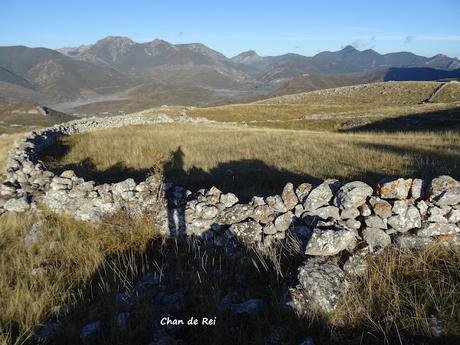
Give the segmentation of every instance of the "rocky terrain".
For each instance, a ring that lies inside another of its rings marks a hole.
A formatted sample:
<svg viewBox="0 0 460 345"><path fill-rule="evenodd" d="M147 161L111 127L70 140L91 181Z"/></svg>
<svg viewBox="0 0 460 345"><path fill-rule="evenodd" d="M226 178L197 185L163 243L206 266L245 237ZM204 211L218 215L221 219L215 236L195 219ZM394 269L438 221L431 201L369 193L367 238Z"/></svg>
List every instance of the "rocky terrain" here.
<svg viewBox="0 0 460 345"><path fill-rule="evenodd" d="M30 133L14 144L7 160L5 178L0 189L0 212L22 212L37 209L37 203L43 203L51 210L94 223L100 222L103 217L121 209L134 219L145 213L151 213L163 234L181 239L196 238L205 242L207 247L219 247L231 256L245 247L254 247L263 252L268 252L295 237L301 262L295 284L289 287L287 304L300 316L313 308L329 313L335 309L348 286L347 276L365 274L367 268L366 257L380 254L386 248L392 246L405 250L422 248L434 243L441 243L447 246L460 245L460 182L449 176L440 176L428 181L412 178L379 181L375 188L359 180L343 184L330 178L315 186L305 183L295 186L287 182L280 195L254 196L249 203L241 203L235 194L222 192L214 187L207 190L190 191L165 181L160 174L153 175L138 184L132 179L110 184L95 185L94 181L85 181L70 170L56 176L38 160L40 152L62 136L97 129L136 124L165 123L175 121L166 115L151 116L123 116L100 119L87 119L70 122ZM236 313L250 313L262 307L263 301L250 300L241 305L233 307ZM146 286L154 285L155 277L145 276L126 296L142 293ZM98 321L83 327L80 337L82 341L100 330L101 325ZM53 334L53 324L40 333L45 338ZM184 116L176 121L201 121Z"/></svg>

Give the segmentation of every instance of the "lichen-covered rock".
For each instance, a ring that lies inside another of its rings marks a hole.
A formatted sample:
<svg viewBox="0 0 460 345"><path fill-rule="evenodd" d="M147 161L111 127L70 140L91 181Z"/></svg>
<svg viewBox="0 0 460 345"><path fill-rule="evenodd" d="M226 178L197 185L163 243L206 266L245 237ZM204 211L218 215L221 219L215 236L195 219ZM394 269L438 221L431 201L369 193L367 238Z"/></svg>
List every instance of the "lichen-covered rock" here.
<svg viewBox="0 0 460 345"><path fill-rule="evenodd" d="M407 211L409 205L408 200L396 200L393 205L392 210L393 213L399 215L404 215Z"/></svg>
<svg viewBox="0 0 460 345"><path fill-rule="evenodd" d="M381 198L386 199L407 199L412 183L412 179L406 179L400 178L396 180L384 180L380 181L378 190Z"/></svg>
<svg viewBox="0 0 460 345"><path fill-rule="evenodd" d="M344 220L350 219L354 219L360 215L360 211L358 209L348 208L350 209L345 209L340 211L340 218Z"/></svg>
<svg viewBox="0 0 460 345"><path fill-rule="evenodd" d="M435 198L440 196L443 193L454 188L454 189L460 187L460 183L451 177L446 175L442 175L432 179L428 189L428 193L430 197L431 200Z"/></svg>
<svg viewBox="0 0 460 345"><path fill-rule="evenodd" d="M232 193L225 193L227 194L222 194L220 197L220 202L227 208L231 207L237 203L238 203L239 199Z"/></svg>
<svg viewBox="0 0 460 345"><path fill-rule="evenodd" d="M329 179L326 180L317 187L313 189L305 199L303 203L304 209L308 211L311 211L328 204L340 186L339 180Z"/></svg>
<svg viewBox="0 0 460 345"><path fill-rule="evenodd" d="M368 227L373 228L383 229L387 229L387 219L379 217L380 216L375 215L371 215L371 216L365 218L365 223Z"/></svg>
<svg viewBox="0 0 460 345"><path fill-rule="evenodd" d="M428 222L439 223L448 223L448 220L446 216L450 209L435 207L437 206L431 206L433 207L429 207L427 212L428 216L427 220Z"/></svg>
<svg viewBox="0 0 460 345"><path fill-rule="evenodd" d="M313 187L311 184L307 183L301 183L296 189L296 194L300 203L303 203L305 199L308 195L312 189Z"/></svg>
<svg viewBox="0 0 460 345"><path fill-rule="evenodd" d="M346 229L350 229L355 231L359 229L360 229L361 225L362 225L361 221L360 221L356 219L348 219L344 221L339 221L339 225L340 225L346 228Z"/></svg>
<svg viewBox="0 0 460 345"><path fill-rule="evenodd" d="M30 205L26 197L20 197L22 198L14 199L10 199L4 203L3 207L6 211L13 212L22 212L26 211L30 209Z"/></svg>
<svg viewBox="0 0 460 345"><path fill-rule="evenodd" d="M268 223L272 218L274 212L272 208L266 204L256 206L253 212L251 217L255 220L263 224L264 224Z"/></svg>
<svg viewBox="0 0 460 345"><path fill-rule="evenodd" d="M434 240L430 237L423 237L415 235L409 234L404 234L397 237L395 243L402 249L410 250L417 249L421 249L425 247L434 243Z"/></svg>
<svg viewBox="0 0 460 345"><path fill-rule="evenodd" d="M441 193L435 197L433 198L436 204L436 205L443 206L453 205L460 204L460 187L455 187L447 190Z"/></svg>
<svg viewBox="0 0 460 345"><path fill-rule="evenodd" d="M274 224L275 226L278 231L283 232L285 231L291 226L292 222L293 216L292 212L288 211L287 213L280 215L276 218Z"/></svg>
<svg viewBox="0 0 460 345"><path fill-rule="evenodd" d="M346 281L344 272L338 266L327 259L321 258L309 258L303 265L299 267L299 275L298 273L299 286L308 296L310 300L309 302L323 311L328 313L333 311L336 307L342 294L348 289L349 283Z"/></svg>
<svg viewBox="0 0 460 345"><path fill-rule="evenodd" d="M449 223L460 223L460 209L453 209L449 211L449 212L446 216Z"/></svg>
<svg viewBox="0 0 460 345"><path fill-rule="evenodd" d="M334 205L342 209L357 208L365 203L368 197L372 195L373 191L372 187L363 182L359 181L354 181L348 183L344 185L340 188L335 196L334 201Z"/></svg>
<svg viewBox="0 0 460 345"><path fill-rule="evenodd" d="M287 183L283 189L282 194L282 199L284 204L288 210L292 210L298 203L299 201L297 196L294 191L292 183Z"/></svg>
<svg viewBox="0 0 460 345"><path fill-rule="evenodd" d="M262 227L259 223L252 220L238 223L232 225L229 229L230 232L234 234L237 238L245 244L253 244L262 241Z"/></svg>
<svg viewBox="0 0 460 345"><path fill-rule="evenodd" d="M416 200L420 199L424 197L426 193L426 188L425 181L421 179L415 178L412 183L411 190L411 197Z"/></svg>
<svg viewBox="0 0 460 345"><path fill-rule="evenodd" d="M311 211L307 211L306 214L312 216L316 216L321 218L325 220L329 219L340 220L339 208L334 206L325 206Z"/></svg>
<svg viewBox="0 0 460 345"><path fill-rule="evenodd" d="M263 233L267 235L272 235L276 233L278 231L274 224L271 222L269 223L267 223L263 228Z"/></svg>
<svg viewBox="0 0 460 345"><path fill-rule="evenodd" d="M373 212L377 215L382 218L389 218L392 214L392 206L388 201L381 199L378 197L372 197L368 200L372 208Z"/></svg>
<svg viewBox="0 0 460 345"><path fill-rule="evenodd" d="M426 237L444 235L450 235L455 234L460 232L460 231L459 227L455 224L445 223L425 223L417 232L418 237L419 236Z"/></svg>
<svg viewBox="0 0 460 345"><path fill-rule="evenodd" d="M196 214L203 219L207 220L209 219L213 219L217 216L218 212L218 208L215 206L204 203L199 203L196 205L195 212Z"/></svg>
<svg viewBox="0 0 460 345"><path fill-rule="evenodd" d="M353 250L356 245L356 236L354 232L345 229L329 230L314 229L313 233L310 239L307 244L305 252L306 255L323 256L328 256L335 255L344 250Z"/></svg>
<svg viewBox="0 0 460 345"><path fill-rule="evenodd" d="M274 211L272 212L284 213L288 211L288 210L281 197L282 196L276 195L274 196L270 196L266 198L266 204Z"/></svg>
<svg viewBox="0 0 460 345"><path fill-rule="evenodd" d="M394 229L399 232L404 233L412 229L421 227L421 218L420 214L418 210L415 206L409 206L405 214L401 214L395 215L387 219L387 223Z"/></svg>
<svg viewBox="0 0 460 345"><path fill-rule="evenodd" d="M253 213L253 209L250 205L244 204L236 204L222 211L218 216L216 220L217 223L230 225L233 224L238 223L250 217Z"/></svg>
<svg viewBox="0 0 460 345"><path fill-rule="evenodd" d="M425 217L427 213L428 209L428 207L427 203L423 200L422 200L418 202L417 202L416 206L418 209L422 217Z"/></svg>
<svg viewBox="0 0 460 345"><path fill-rule="evenodd" d="M372 252L377 252L384 248L385 248L391 244L391 240L390 236L381 229L375 228L366 227L363 231L363 239L367 242L369 246L369 250Z"/></svg>
<svg viewBox="0 0 460 345"><path fill-rule="evenodd" d="M347 274L359 276L363 276L367 273L368 267L367 261L366 261L365 257L364 257L360 255L353 255L349 257L349 258L345 263L343 267L343 269Z"/></svg>

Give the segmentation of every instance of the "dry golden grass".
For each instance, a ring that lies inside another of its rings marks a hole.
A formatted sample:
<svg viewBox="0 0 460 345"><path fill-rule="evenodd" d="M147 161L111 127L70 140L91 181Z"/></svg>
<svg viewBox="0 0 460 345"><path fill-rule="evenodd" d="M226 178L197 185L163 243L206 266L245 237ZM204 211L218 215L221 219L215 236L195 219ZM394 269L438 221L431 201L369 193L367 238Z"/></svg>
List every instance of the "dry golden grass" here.
<svg viewBox="0 0 460 345"><path fill-rule="evenodd" d="M40 214L3 214L0 218L0 328L3 339L15 339L15 343L19 344L31 334L43 321L59 312L57 307L65 303L73 304L80 300L84 293L85 286L94 276L108 256L129 251L129 250L142 252L148 242L158 236L153 224L147 220L133 221L121 215L113 215L99 228L84 222L79 222L63 216L56 216L45 211ZM42 222L40 226L42 236L37 243L26 245L23 240L33 223Z"/></svg>
<svg viewBox="0 0 460 345"><path fill-rule="evenodd" d="M373 184L383 176L401 176L424 177L442 174L451 174L457 177L460 173L460 138L458 133L371 133L349 134L243 127L239 126L191 124L167 124L163 125L134 126L77 135L63 139L64 150L54 163L55 167L77 167L79 162L89 159L96 173L121 172L110 168L121 165L129 172L146 170L155 163L159 156L175 152L174 164L167 166L167 177L180 184L193 188L200 188L214 183L223 189L238 188L247 197L250 193L279 192L272 189L287 181L298 182L302 180L311 181L333 177L343 180L361 179Z"/></svg>
<svg viewBox="0 0 460 345"><path fill-rule="evenodd" d="M366 329L375 335L377 339L385 338L386 342L391 344L391 335L410 336L431 336L430 319L431 315L442 321L445 335L458 336L460 332L460 272L458 268L460 264L460 248L448 248L442 245L436 245L422 250L410 253L403 253L395 249L388 250L381 255L368 258L369 272L365 277L355 279L350 290L347 294L333 317L334 322L351 328Z"/></svg>
<svg viewBox="0 0 460 345"><path fill-rule="evenodd" d="M460 101L460 82L452 82L445 86L436 96L433 101L435 102L446 103L458 101Z"/></svg>

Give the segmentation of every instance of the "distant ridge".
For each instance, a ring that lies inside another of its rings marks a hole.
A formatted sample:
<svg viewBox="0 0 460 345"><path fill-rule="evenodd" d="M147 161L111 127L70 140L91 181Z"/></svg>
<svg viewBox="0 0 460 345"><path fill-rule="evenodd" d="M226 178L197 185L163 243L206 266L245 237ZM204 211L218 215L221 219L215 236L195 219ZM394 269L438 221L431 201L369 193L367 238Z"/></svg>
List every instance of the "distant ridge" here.
<svg viewBox="0 0 460 345"><path fill-rule="evenodd" d="M378 81L397 80L430 80L458 78L460 60L440 54L428 58L408 52L381 54L371 49L359 50L349 45L338 51L325 51L310 57L292 53L276 56L262 56L253 50L248 50L230 58L200 43L174 44L158 39L140 44L125 36L107 36L93 44L62 48L57 50L20 46L0 47L0 81L2 85L0 97L0 103L21 99L22 95L27 95L28 100L48 99L55 103L84 99L97 99L104 106L112 105L128 111L137 102L146 105L169 104L207 105L256 100L270 96ZM100 100L107 95L107 101Z"/></svg>

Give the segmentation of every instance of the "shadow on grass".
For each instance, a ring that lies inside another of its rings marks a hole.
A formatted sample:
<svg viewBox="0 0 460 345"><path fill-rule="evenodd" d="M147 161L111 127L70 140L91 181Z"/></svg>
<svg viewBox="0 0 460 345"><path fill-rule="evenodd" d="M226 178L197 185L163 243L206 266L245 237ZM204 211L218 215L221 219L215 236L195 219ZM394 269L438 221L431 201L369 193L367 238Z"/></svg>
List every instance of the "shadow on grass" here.
<svg viewBox="0 0 460 345"><path fill-rule="evenodd" d="M398 117L388 118L348 129L341 130L343 133L358 132L416 132L441 131L460 131L460 106L452 109L424 113L407 115Z"/></svg>

